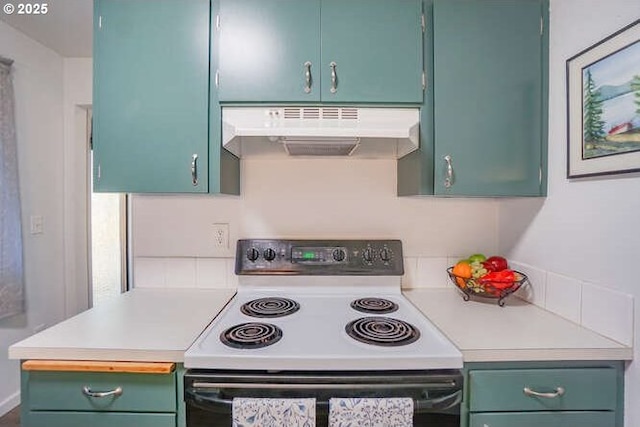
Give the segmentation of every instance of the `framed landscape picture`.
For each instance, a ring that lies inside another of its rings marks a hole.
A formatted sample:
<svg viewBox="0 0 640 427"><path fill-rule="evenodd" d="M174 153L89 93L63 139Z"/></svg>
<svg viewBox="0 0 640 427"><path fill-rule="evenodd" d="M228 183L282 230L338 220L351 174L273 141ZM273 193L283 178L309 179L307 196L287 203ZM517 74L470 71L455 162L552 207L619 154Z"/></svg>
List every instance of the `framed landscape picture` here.
<svg viewBox="0 0 640 427"><path fill-rule="evenodd" d="M639 20L567 60L568 145L567 170L567 178L573 178L635 172L640 172L640 20Z"/></svg>

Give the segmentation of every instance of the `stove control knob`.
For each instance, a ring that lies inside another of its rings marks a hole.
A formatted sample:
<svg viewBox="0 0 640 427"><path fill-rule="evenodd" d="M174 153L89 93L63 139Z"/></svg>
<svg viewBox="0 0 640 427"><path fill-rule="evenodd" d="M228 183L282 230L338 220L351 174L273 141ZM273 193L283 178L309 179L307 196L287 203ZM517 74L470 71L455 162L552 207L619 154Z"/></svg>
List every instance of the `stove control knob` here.
<svg viewBox="0 0 640 427"><path fill-rule="evenodd" d="M384 262L389 262L391 258L391 251L387 248L383 248L382 250L381 248L379 255L380 255L380 259Z"/></svg>
<svg viewBox="0 0 640 427"><path fill-rule="evenodd" d="M264 250L263 256L266 261L273 261L276 257L276 253L272 248L268 248Z"/></svg>
<svg viewBox="0 0 640 427"><path fill-rule="evenodd" d="M247 250L247 257L250 261L255 262L259 257L259 251L255 248L252 247Z"/></svg>
<svg viewBox="0 0 640 427"><path fill-rule="evenodd" d="M366 263L372 263L373 259L373 252L371 248L369 247L368 247L363 251L362 256L363 258Z"/></svg>
<svg viewBox="0 0 640 427"><path fill-rule="evenodd" d="M345 260L346 256L346 254L344 250L340 248L337 248L336 250L335 248L332 254L334 260L338 262L341 262Z"/></svg>

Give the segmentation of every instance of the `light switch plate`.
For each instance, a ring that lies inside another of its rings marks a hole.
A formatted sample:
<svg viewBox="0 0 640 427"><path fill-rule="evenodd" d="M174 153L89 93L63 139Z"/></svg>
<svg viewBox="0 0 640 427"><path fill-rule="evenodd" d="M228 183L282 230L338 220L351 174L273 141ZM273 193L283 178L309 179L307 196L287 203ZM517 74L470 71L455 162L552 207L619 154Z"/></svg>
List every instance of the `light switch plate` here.
<svg viewBox="0 0 640 427"><path fill-rule="evenodd" d="M44 221L43 216L39 215L32 215L30 218L30 233L33 235L39 234L43 234L44 230Z"/></svg>

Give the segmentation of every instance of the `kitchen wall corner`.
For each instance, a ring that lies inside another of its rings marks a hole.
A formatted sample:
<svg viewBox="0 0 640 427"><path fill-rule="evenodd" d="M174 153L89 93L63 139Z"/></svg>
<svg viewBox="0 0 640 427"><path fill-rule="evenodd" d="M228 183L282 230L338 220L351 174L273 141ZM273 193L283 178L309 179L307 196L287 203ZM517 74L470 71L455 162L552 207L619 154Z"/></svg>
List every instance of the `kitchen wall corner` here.
<svg viewBox="0 0 640 427"><path fill-rule="evenodd" d="M638 174L594 179L570 180L566 179L566 87L565 74L566 60L571 57L640 18L640 2L627 0L550 0L550 13L548 196L545 200L506 199L499 202L499 252L536 272L530 276L540 283L534 283L532 302L576 320L576 307L580 307L578 321L595 331L629 345L640 341L640 325L638 316L633 316L634 307L640 299L640 289L634 279L640 245L637 216L640 209L640 178ZM625 374L625 427L640 426L640 368L637 363L630 363ZM640 359L640 349L636 345L633 356ZM562 294L565 302L555 300Z"/></svg>

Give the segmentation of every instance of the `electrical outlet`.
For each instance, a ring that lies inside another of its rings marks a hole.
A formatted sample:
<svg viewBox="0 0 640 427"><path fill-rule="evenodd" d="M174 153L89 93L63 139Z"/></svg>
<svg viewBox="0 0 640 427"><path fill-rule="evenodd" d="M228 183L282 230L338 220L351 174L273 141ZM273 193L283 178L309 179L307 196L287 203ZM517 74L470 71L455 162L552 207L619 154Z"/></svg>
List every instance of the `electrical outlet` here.
<svg viewBox="0 0 640 427"><path fill-rule="evenodd" d="M214 245L216 248L227 249L229 248L229 224L225 223L217 223L213 225L213 229Z"/></svg>

